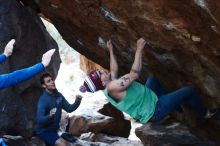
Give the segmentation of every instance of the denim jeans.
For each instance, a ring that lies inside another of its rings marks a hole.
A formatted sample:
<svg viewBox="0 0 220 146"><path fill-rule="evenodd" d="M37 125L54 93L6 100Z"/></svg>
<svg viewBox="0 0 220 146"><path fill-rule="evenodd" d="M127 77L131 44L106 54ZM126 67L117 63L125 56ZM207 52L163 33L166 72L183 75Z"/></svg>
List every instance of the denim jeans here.
<svg viewBox="0 0 220 146"><path fill-rule="evenodd" d="M191 87L184 87L172 92L169 92L169 94L163 85L162 85L158 79L152 76L150 76L147 80L145 86L151 89L158 97L158 102L157 102L155 111L153 116L152 119L156 122L161 120L169 114L177 109L183 102L187 102L187 104L189 104L192 109L194 109L199 117L204 117L207 111L207 110L203 105L199 99L198 96L197 92Z"/></svg>

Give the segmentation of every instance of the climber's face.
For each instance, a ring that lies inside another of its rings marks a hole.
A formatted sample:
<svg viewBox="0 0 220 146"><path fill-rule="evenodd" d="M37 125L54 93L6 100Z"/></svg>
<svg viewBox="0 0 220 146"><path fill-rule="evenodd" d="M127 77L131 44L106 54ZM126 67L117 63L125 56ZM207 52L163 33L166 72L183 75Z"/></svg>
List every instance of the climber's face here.
<svg viewBox="0 0 220 146"><path fill-rule="evenodd" d="M101 78L102 84L105 88L107 84L111 81L110 77L110 73L106 71L101 70Z"/></svg>

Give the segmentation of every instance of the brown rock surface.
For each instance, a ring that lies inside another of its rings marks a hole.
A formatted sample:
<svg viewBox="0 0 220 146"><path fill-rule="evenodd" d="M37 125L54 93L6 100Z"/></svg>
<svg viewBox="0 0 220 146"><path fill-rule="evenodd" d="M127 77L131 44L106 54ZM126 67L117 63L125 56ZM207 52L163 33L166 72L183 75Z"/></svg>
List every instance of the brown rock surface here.
<svg viewBox="0 0 220 146"><path fill-rule="evenodd" d="M69 127L68 131L74 135L79 136L83 133L91 132L94 133L103 133L111 135L125 137L127 138L128 137L130 133L131 125L130 121L124 119L124 117L122 113L116 109L110 104L108 103L109 104L105 104L99 111L95 111L102 114L102 116L98 115L99 116L93 115L79 115L70 117ZM94 109L89 109L92 110Z"/></svg>
<svg viewBox="0 0 220 146"><path fill-rule="evenodd" d="M112 121L109 127L102 130L101 132L111 135L119 136L124 137L129 137L130 132L131 128L131 122L129 120L125 120L124 117L123 113L117 109L109 103L107 104L105 104L102 109L99 110L100 113L104 115L109 116L114 118L114 121Z"/></svg>
<svg viewBox="0 0 220 146"><path fill-rule="evenodd" d="M19 136L4 135L3 138L2 138L7 145L8 146L46 146L46 145L43 141L36 137L33 137L29 139L24 139L23 137Z"/></svg>
<svg viewBox="0 0 220 146"><path fill-rule="evenodd" d="M220 86L220 63L219 58L220 54L219 25L220 17L219 13L220 3L216 0L186 0L182 1L172 0L135 0L99 0L95 1L89 0L49 0L47 1L39 1L37 4L45 17L49 18L59 31L65 40L77 51L101 66L105 68L109 68L109 57L107 49L105 49L105 40L112 39L116 47L115 52L118 59L121 74L128 72L132 63L137 39L142 36L147 39L149 46L144 52L143 59L143 69L140 81L144 82L149 74L154 74L170 89L175 89L187 85L194 85L201 93L201 97L205 104L210 107L220 107L220 99L219 94ZM212 136L218 138L217 133ZM191 125L194 123L188 123Z"/></svg>
<svg viewBox="0 0 220 146"><path fill-rule="evenodd" d="M220 99L219 95L220 85L220 63L219 59L220 53L220 42L219 38L220 32L220 16L219 14L220 2L216 0L135 0L66 0L49 0L45 1L41 0L34 4L27 1L30 0L22 0L26 4L32 6L39 11L53 23L67 42L80 53L105 68L109 68L109 55L104 42L110 38L116 46L115 53L118 59L121 74L128 72L132 63L137 39L142 36L145 37L149 45L144 52L143 59L143 69L140 81L144 82L149 74L153 74L163 81L169 89L175 89L187 85L194 85L201 93L201 97L205 104L210 107L220 107ZM200 130L210 129L209 125L217 125L217 127L213 132L212 138L219 139L219 135L215 133L219 131L218 121L210 124L205 124L203 128L197 127ZM196 126L197 124L188 123L192 126Z"/></svg>
<svg viewBox="0 0 220 146"><path fill-rule="evenodd" d="M52 21L63 37L74 49L105 68L109 68L109 60L108 53L104 41L112 39L116 47L115 52L119 63L121 74L129 71L132 63L137 39L142 36L146 38L150 46L144 51L143 68L141 80L144 82L149 74L153 74L165 82L168 87L172 89L188 84L192 84L202 91L203 95L210 96L212 100L204 99L209 106L220 106L219 90L220 86L219 51L219 13L218 9L220 4L217 0L209 1L202 1L196 0L192 1L160 0L148 0L150 1L140 0L135 1L129 0L110 0L112 1L104 0L93 1L87 0L82 1L62 0L51 0L49 1L40 1L38 4L42 13Z"/></svg>
<svg viewBox="0 0 220 146"><path fill-rule="evenodd" d="M88 59L84 56L82 55L80 55L80 69L82 70L87 74L94 70L106 70L104 68Z"/></svg>
<svg viewBox="0 0 220 146"><path fill-rule="evenodd" d="M184 145L189 146L217 146L217 144L212 141L204 142L205 140L196 136L192 134L188 128L184 125L182 125L179 123L173 123L169 125L145 125L140 127L135 130L136 135L139 137L145 146L180 146Z"/></svg>
<svg viewBox="0 0 220 146"><path fill-rule="evenodd" d="M2 53L5 46L10 39L15 38L16 40L16 44L14 50L13 55L9 57L5 63L1 64L0 71L1 74L7 73L33 65L37 63L41 62L41 58L43 53L52 48L58 48L56 43L47 32L42 22L36 14L36 13L29 8L22 6L19 2L12 0L2 0L0 3L0 52ZM35 76L35 77L16 86L6 89L0 90L0 135L5 134L18 135L22 135L28 137L32 135L35 121L36 106L38 98L41 93L41 88L39 82L39 76ZM59 68L60 58L57 52L53 57L52 64L47 70L55 75L57 74Z"/></svg>

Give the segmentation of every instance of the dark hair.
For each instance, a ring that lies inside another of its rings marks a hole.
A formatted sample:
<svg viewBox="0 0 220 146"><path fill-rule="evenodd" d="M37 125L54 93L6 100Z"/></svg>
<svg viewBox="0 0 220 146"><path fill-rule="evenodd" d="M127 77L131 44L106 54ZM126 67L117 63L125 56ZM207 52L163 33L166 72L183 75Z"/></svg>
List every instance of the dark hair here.
<svg viewBox="0 0 220 146"><path fill-rule="evenodd" d="M53 76L49 73L45 73L41 75L40 80L41 85L44 84L44 78L48 77L52 77Z"/></svg>

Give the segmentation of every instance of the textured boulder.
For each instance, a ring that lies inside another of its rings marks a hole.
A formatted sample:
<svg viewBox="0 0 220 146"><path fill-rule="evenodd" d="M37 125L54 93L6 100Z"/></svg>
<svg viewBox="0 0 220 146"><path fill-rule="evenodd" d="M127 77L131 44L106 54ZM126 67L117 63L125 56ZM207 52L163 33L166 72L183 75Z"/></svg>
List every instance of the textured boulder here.
<svg viewBox="0 0 220 146"><path fill-rule="evenodd" d="M91 110L96 114L90 115L86 115L86 113L92 113L90 112L83 111L82 115L72 116L69 121L69 127L68 131L74 135L79 136L83 133L91 132L94 133L103 133L113 135L115 136L128 137L130 133L131 125L130 121L124 119L123 113L115 109L110 103L106 104L100 110L96 111L93 109L88 109Z"/></svg>
<svg viewBox="0 0 220 146"><path fill-rule="evenodd" d="M80 55L80 69L82 70L87 74L93 70L98 70L96 69L100 70L104 70L104 68L88 59L84 56L82 55Z"/></svg>
<svg viewBox="0 0 220 146"><path fill-rule="evenodd" d="M208 105L213 107L220 105L219 93L218 92L220 87L219 51L220 42L219 39L219 13L218 9L220 4L217 0L210 1L200 0L187 1L165 0L151 0L147 1L143 0L132 1L132 0L125 1L111 0L113 1L104 0L94 1L86 0L82 1L62 0L52 0L48 1L39 1L36 4L45 17L49 18L59 31L63 37L74 49L105 68L109 68L109 61L108 52L105 48L105 40L112 39L115 45L115 53L118 59L121 74L129 71L132 63L136 45L136 39L142 36L146 38L149 46L144 52L143 63L143 69L141 79L144 82L149 74L153 74L165 82L169 89L174 89L181 86L191 84L195 86L205 95L212 97L211 100L204 99Z"/></svg>
<svg viewBox="0 0 220 146"><path fill-rule="evenodd" d="M33 137L30 139L24 139L23 137L19 136L4 135L2 139L3 139L5 143L9 146L46 146L45 143L38 138L37 137Z"/></svg>
<svg viewBox="0 0 220 146"><path fill-rule="evenodd" d="M82 138L77 138L77 141L73 143L70 144L70 146L126 146L143 146L140 142L128 140L127 138L123 138L111 136L100 134L96 135L88 133L88 134L82 136ZM46 144L38 138L37 137L33 137L30 139L24 139L23 137L19 136L14 136L7 135L3 136L3 139L8 146L46 146ZM90 136L93 135L92 137Z"/></svg>
<svg viewBox="0 0 220 146"><path fill-rule="evenodd" d="M166 0L128 0L124 1L120 0L100 0L96 1L86 0L82 1L76 0L51 0L49 1L39 1L36 4L45 17L49 18L59 31L65 40L76 50L104 68L109 68L109 56L108 51L105 47L105 42L111 38L115 46L115 53L118 59L120 75L129 71L132 63L136 45L136 40L141 36L145 37L148 43L148 47L144 50L143 59L143 69L140 80L144 82L149 74L153 74L159 78L171 90L176 89L185 85L193 85L202 94L201 98L209 108L220 107L220 99L219 94L220 86L220 64L219 60L220 52L219 24L220 18L219 11L220 3L216 0L184 0L186 1ZM209 125L203 125L205 130L210 129ZM213 134L212 138L219 139L217 134ZM196 127L197 124L192 122L188 124ZM218 126L217 131L219 131L220 127ZM212 123L216 125L217 121ZM190 115L187 119L191 119Z"/></svg>
<svg viewBox="0 0 220 146"><path fill-rule="evenodd" d="M30 6L39 11L53 23L59 31L64 39L76 50L104 68L109 68L109 57L107 49L105 49L105 41L111 38L115 46L115 53L118 59L120 70L120 75L129 71L132 63L135 50L136 40L142 36L146 38L149 46L144 52L143 59L143 70L141 76L141 81L144 82L149 74L154 74L170 89L175 89L184 85L194 85L201 94L201 98L208 107L220 107L220 99L219 94L220 86L220 64L219 60L220 52L220 43L219 39L220 31L219 25L220 17L219 12L220 2L216 0L161 0L106 0L49 0L45 1L41 0L22 0L25 5ZM214 121L210 124L203 125L203 128L197 127L200 130L206 131L213 128L209 126L215 125L216 129L213 132L212 138L219 139L219 135L216 132L220 131L218 124L219 122ZM196 127L197 124L189 123L189 125Z"/></svg>
<svg viewBox="0 0 220 146"><path fill-rule="evenodd" d="M47 32L42 22L35 12L29 8L24 6L20 3L14 0L1 0L0 3L0 51L2 54L4 47L10 39L14 38L16 39L16 43L13 54L5 63L1 64L0 71L1 74L7 73L30 66L37 63L41 62L41 57L43 53L52 48L58 48L56 42L52 38ZM36 105L38 98L42 91L41 90L39 82L39 76L35 76L35 77L31 79L13 87L6 89L0 90L0 135L5 134L31 136L35 120ZM60 58L57 52L53 57L51 66L47 68L48 71L55 75L57 74L59 68Z"/></svg>
<svg viewBox="0 0 220 146"><path fill-rule="evenodd" d="M84 116L72 116L70 119L69 127L68 132L76 136L80 136L83 133L91 132L95 133L99 133L104 129L105 129L109 128L113 120L109 117L104 117L104 116L100 118L99 116L98 118L94 116L90 117Z"/></svg>
<svg viewBox="0 0 220 146"><path fill-rule="evenodd" d="M97 112L99 112L104 115L109 116L114 118L114 119L111 123L109 127L102 130L101 132L112 135L124 137L129 137L131 126L131 122L129 120L125 120L124 117L123 113L117 109L109 103L102 106L104 107Z"/></svg>
<svg viewBox="0 0 220 146"><path fill-rule="evenodd" d="M211 141L205 142L204 141L206 140L202 139L201 139L191 133L189 129L185 126L180 124L181 123L174 123L170 125L145 125L136 129L135 132L136 134L141 140L145 146L180 146L184 145L197 146L216 146L218 145Z"/></svg>

